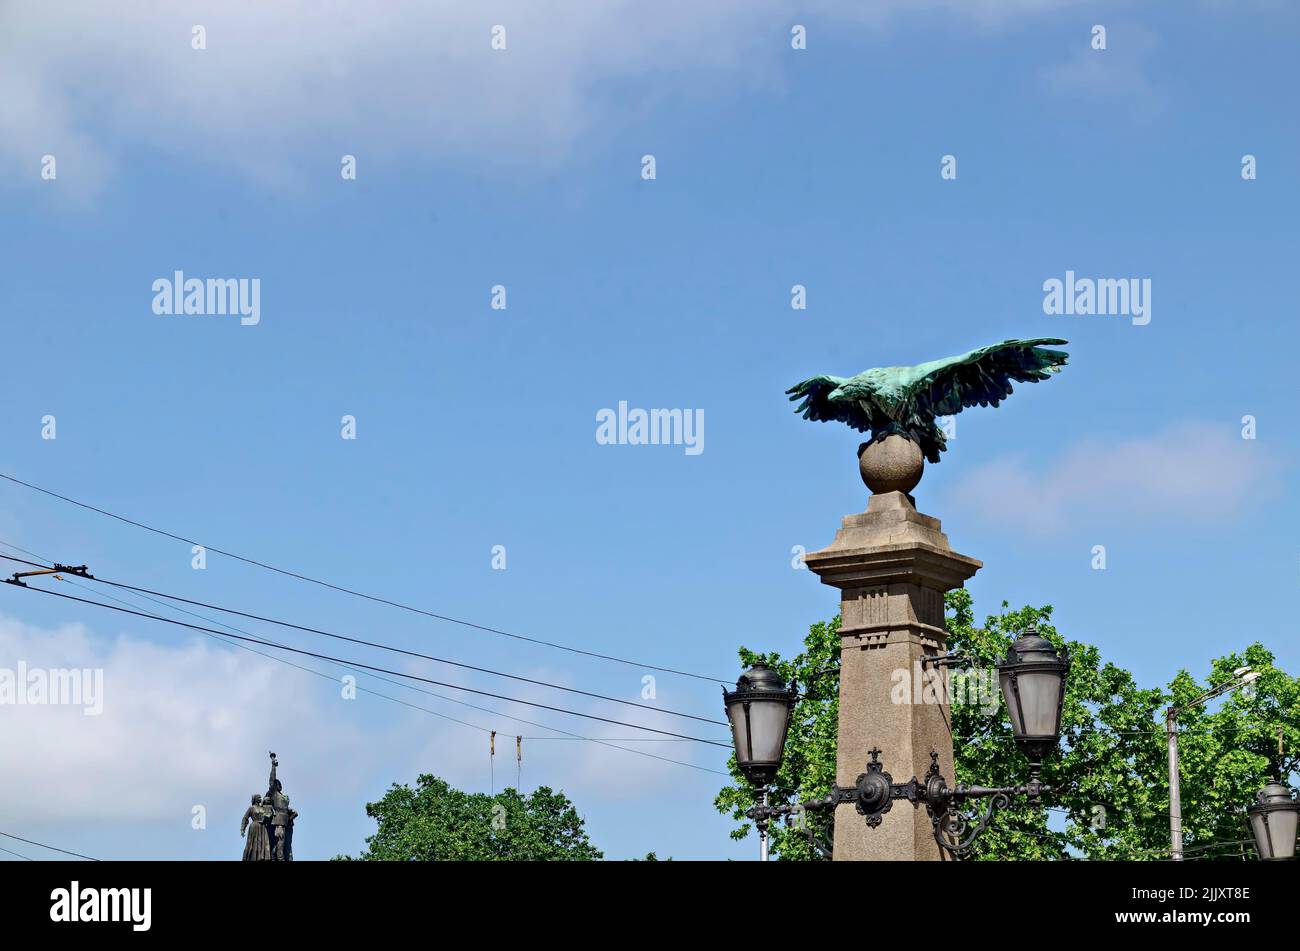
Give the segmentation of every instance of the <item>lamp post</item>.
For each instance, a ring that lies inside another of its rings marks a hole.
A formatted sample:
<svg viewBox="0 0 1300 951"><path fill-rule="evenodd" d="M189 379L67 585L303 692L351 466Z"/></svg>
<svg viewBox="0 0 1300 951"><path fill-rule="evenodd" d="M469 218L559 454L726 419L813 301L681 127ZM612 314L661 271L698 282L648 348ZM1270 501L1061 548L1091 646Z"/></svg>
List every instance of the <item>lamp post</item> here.
<svg viewBox="0 0 1300 951"><path fill-rule="evenodd" d="M792 709L797 699L797 691L787 688L779 674L765 663L757 662L741 676L734 691L724 691L724 703L733 734L737 766L750 784L755 787L763 813L754 817L759 831L761 861L768 861L767 823L770 817L766 814L767 787L774 779L780 767Z"/></svg>
<svg viewBox="0 0 1300 951"><path fill-rule="evenodd" d="M1177 716L1182 712L1223 694L1250 684L1261 675L1247 666L1236 668L1231 679L1209 690L1187 703L1177 707L1168 707L1166 714L1166 724L1168 755L1170 830L1171 839L1171 860L1183 861L1183 846Z"/></svg>
<svg viewBox="0 0 1300 951"><path fill-rule="evenodd" d="M1294 860L1296 851L1297 820L1300 815L1300 806L1293 792L1276 780L1269 780L1264 788L1257 792L1255 803L1246 810L1259 858L1265 861Z"/></svg>
<svg viewBox="0 0 1300 951"><path fill-rule="evenodd" d="M1005 659L997 668L1016 743L1030 761L1029 783L1013 787L949 786L940 771L937 751L931 751L931 764L924 778L895 783L880 761L880 748L869 750L870 759L852 787L833 786L827 795L798 804L767 805L765 788L779 767L794 696L771 670L757 665L741 677L735 692L723 693L736 744L738 765L748 780L760 789L760 803L746 813L760 828L763 855L766 859L766 824L774 817L831 809L843 803L853 803L869 828L877 828L895 800L906 799L916 808L924 805L931 820L935 842L956 858L968 850L999 808L1008 808L1013 797L1025 796L1034 807L1049 790L1039 779L1043 759L1059 743L1060 721L1070 662L1065 649L1059 654L1031 625L1011 646ZM988 799L988 805L979 816L965 816L960 808L971 799ZM777 722L782 726L779 740L772 735ZM809 830L810 842L824 853L829 851L815 842ZM952 658L936 658L937 663L952 663Z"/></svg>

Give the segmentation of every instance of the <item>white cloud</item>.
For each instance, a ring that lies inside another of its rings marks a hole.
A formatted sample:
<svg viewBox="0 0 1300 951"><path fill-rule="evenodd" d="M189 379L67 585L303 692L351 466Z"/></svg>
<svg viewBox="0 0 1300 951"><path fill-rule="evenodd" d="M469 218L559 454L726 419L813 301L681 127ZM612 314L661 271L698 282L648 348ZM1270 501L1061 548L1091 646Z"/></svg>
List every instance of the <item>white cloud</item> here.
<svg viewBox="0 0 1300 951"><path fill-rule="evenodd" d="M1163 97L1147 74L1147 67L1159 48L1159 37L1149 29L1133 24L1109 23L1107 27L1107 50L1091 49L1089 32L1081 32L1072 53L1065 62L1043 69L1042 75L1049 88L1059 93L1118 104L1131 113L1146 115L1163 106Z"/></svg>
<svg viewBox="0 0 1300 951"><path fill-rule="evenodd" d="M176 842L185 840L192 806L207 807L209 827L236 824L252 793L265 790L269 749L279 752L286 789L303 812L319 815L329 802L360 816L367 798L393 781L411 783L419 772L431 772L472 791L487 785L487 739L484 734L363 693L354 701L341 700L339 688L312 674L178 630L174 647L123 634L109 640L76 623L45 630L0 614L0 668L103 669L103 713L91 717L74 705L0 705L0 760L6 764L0 807L12 831L52 824L174 822ZM542 782L565 790L582 810L598 795L651 795L682 781L685 768L580 741L525 741L524 791ZM361 677L360 685L467 722L498 728L497 789L515 782L514 735L551 735L545 729L517 724L503 714L510 713L589 736L627 736L635 731L463 694L463 700L503 711L495 714L465 709L410 690ZM690 733L672 718L643 711L609 712L609 707L540 690L507 689L463 678L425 664L410 671L565 707ZM672 758L716 766L722 760L687 742L626 744ZM526 675L561 683L564 676L542 669ZM330 664L293 656L291 661L334 672ZM727 734L702 726L698 735Z"/></svg>
<svg viewBox="0 0 1300 951"><path fill-rule="evenodd" d="M164 2L8 4L0 15L0 58L6 65L0 136L10 157L34 168L33 150L60 152L60 180L74 180L83 167L103 176L103 154L85 151L88 140L137 145L229 165L269 185L291 182L296 149L358 154L364 163L435 157L511 166L548 166L566 157L601 119L618 118L606 87L632 75L647 81L635 91L620 87L620 110L645 98L676 72L755 74L745 50L755 31L730 32L744 3L734 0L710 4L554 3L509 2L493 5L401 0L377 4L304 0L178 4ZM490 29L499 22L507 28L507 51L490 50ZM207 49L191 49L191 27L205 26Z"/></svg>
<svg viewBox="0 0 1300 951"><path fill-rule="evenodd" d="M373 765L372 742L340 707L325 709L317 679L246 652L227 651L215 644L191 639L168 647L125 635L112 640L96 637L78 623L46 631L0 615L0 666L14 671L21 660L29 668L103 669L103 712L95 717L72 705L3 705L0 756L6 764L7 781L0 785L0 810L17 825L53 821L133 820L169 814L187 816L195 803L218 811L222 803L239 802L265 786L269 749L292 754L297 782L348 788L354 784L334 766L340 757Z"/></svg>
<svg viewBox="0 0 1300 951"><path fill-rule="evenodd" d="M35 174L41 154L58 158L60 185L89 192L113 176L113 164L132 147L231 167L267 186L293 185L324 155L357 154L361 165L439 160L545 171L667 97L711 95L779 81L791 23L807 21L808 6L791 0L663 0L659 3L504 0L488 5L446 0L393 0L365 5L339 0L202 0L185 4L156 0L111 4L86 0L64 0L58 4L18 3L0 5L0 164L22 176ZM886 0L865 6L849 0L824 0L811 10L832 24L858 20L876 26L924 11L965 22L990 23L1067 5L1071 0ZM507 51L490 50L490 30L496 23L507 27ZM206 50L191 49L191 28L206 28Z"/></svg>
<svg viewBox="0 0 1300 951"><path fill-rule="evenodd" d="M1259 442L1241 439L1234 425L1179 424L1150 436L1080 442L1047 466L1026 455L1013 456L981 467L962 479L955 490L955 502L976 517L1024 532L1045 532L1083 523L1111 520L1126 525L1175 517L1182 521L1201 521L1232 516L1253 502L1273 485L1279 465Z"/></svg>

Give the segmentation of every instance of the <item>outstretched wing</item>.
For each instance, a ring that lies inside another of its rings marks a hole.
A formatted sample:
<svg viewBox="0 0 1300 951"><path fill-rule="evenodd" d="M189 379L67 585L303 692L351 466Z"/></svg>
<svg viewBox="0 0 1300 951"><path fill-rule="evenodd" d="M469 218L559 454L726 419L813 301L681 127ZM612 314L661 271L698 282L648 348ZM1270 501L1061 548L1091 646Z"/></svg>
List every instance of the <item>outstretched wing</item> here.
<svg viewBox="0 0 1300 951"><path fill-rule="evenodd" d="M856 401L833 401L829 399L829 394L846 383L848 379L825 375L814 377L795 385L786 391L791 401L804 400L795 410L805 418L814 421L839 421L864 431L870 428L870 419L859 407Z"/></svg>
<svg viewBox="0 0 1300 951"><path fill-rule="evenodd" d="M917 414L933 417L953 415L965 407L990 405L995 407L1013 392L1012 382L1036 382L1047 379L1067 362L1068 354L1064 351L1049 349L1042 345L1061 345L1069 342L1056 338L1037 338L1026 340L1012 339L971 351L965 354L915 366L907 386L908 396Z"/></svg>

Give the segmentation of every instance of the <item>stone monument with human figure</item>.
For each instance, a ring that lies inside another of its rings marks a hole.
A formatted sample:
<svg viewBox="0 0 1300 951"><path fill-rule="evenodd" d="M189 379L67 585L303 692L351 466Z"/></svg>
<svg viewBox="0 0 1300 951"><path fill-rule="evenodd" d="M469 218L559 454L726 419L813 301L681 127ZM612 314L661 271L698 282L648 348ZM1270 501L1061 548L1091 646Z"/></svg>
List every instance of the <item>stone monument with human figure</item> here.
<svg viewBox="0 0 1300 951"><path fill-rule="evenodd" d="M277 775L278 761L275 752L270 752L271 766L267 792L264 796L253 794L251 806L245 812L240 829L241 836L246 837L242 861L293 861L293 826L298 813L290 807L289 797L283 793L282 784Z"/></svg>

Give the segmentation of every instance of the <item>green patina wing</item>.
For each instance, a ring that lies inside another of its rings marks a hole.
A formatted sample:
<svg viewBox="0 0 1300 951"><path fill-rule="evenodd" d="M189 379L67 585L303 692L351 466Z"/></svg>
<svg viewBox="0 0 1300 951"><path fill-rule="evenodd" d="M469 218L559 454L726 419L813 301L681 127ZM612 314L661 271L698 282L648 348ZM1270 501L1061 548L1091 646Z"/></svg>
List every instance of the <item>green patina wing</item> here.
<svg viewBox="0 0 1300 951"><path fill-rule="evenodd" d="M1066 344L1066 340L1055 338L1036 338L1025 340L1010 339L957 356L921 364L910 369L909 377L903 387L917 417L949 416L971 406L996 406L1013 392L1012 382L1036 382L1047 379L1067 362L1067 353L1042 346Z"/></svg>
<svg viewBox="0 0 1300 951"><path fill-rule="evenodd" d="M870 418L852 401L832 401L829 397L830 393L847 383L849 379L826 375L819 375L797 384L786 391L791 401L803 400L794 410L806 419L814 421L836 421L843 422L861 431L870 429Z"/></svg>

